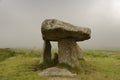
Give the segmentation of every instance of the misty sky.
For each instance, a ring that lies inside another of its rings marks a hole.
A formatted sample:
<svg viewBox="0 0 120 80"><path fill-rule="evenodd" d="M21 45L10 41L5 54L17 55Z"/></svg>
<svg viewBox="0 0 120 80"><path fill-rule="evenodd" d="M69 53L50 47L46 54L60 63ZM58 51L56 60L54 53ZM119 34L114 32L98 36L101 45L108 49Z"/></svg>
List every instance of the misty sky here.
<svg viewBox="0 0 120 80"><path fill-rule="evenodd" d="M43 21L48 18L50 19L51 18L60 20L71 23L72 24L78 26L83 26L91 28L92 32L91 37L91 39L81 42L79 42L79 45L83 48L95 49L98 48L120 48L120 0L0 0L0 48L9 48L7 47L14 48L41 48L43 44L43 41L41 35L41 28L40 26L42 22ZM56 43L52 44L55 45ZM53 47L56 48L56 46Z"/></svg>

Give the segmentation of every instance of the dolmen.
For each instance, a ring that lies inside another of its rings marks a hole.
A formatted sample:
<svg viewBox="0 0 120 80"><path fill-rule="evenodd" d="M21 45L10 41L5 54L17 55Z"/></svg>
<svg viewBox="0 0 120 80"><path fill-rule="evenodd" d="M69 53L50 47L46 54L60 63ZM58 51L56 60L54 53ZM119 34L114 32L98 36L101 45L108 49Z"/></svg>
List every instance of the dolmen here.
<svg viewBox="0 0 120 80"><path fill-rule="evenodd" d="M66 22L64 22L59 20L53 19L47 19L44 21L43 22L41 26L42 37L44 41L43 56L43 62L49 63L51 60L51 46L50 41L57 41L58 43L58 62L60 63L64 63L70 65L72 67L78 66L80 64L78 60L83 58L83 53L81 49L77 43L75 42L82 41L90 39L91 31L90 29L85 27L81 27L75 26Z"/></svg>

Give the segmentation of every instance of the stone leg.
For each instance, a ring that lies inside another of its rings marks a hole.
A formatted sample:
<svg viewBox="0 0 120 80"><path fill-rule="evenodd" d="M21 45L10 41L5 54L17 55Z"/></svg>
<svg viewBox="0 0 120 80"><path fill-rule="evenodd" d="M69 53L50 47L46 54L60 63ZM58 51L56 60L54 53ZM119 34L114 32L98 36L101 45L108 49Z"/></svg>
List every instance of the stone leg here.
<svg viewBox="0 0 120 80"><path fill-rule="evenodd" d="M78 55L78 59L83 59L83 51L82 50L76 42L76 47L77 51L76 49Z"/></svg>
<svg viewBox="0 0 120 80"><path fill-rule="evenodd" d="M73 67L80 65L79 64L79 60L77 59L82 58L82 52L78 45L74 39L62 39L58 41L58 50L59 48L58 52L59 54L58 55L59 63L65 63Z"/></svg>
<svg viewBox="0 0 120 80"><path fill-rule="evenodd" d="M43 55L43 62L45 63L49 63L51 60L51 46L50 41L46 40L44 40Z"/></svg>

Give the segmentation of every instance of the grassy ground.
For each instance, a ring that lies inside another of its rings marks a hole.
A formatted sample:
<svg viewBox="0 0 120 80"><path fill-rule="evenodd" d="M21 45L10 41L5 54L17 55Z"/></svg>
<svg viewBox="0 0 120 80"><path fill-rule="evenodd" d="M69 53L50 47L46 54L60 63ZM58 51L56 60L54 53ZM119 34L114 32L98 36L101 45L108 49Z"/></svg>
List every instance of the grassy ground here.
<svg viewBox="0 0 120 80"><path fill-rule="evenodd" d="M50 77L42 77L38 76L38 72L40 71L34 71L35 66L39 64L40 62L41 53L40 50L36 50L22 49L0 49L0 80L46 80ZM77 77L81 80L120 80L120 52L115 52L97 51L85 51L85 56L84 58L86 62L84 64L84 61L80 61L81 64L80 68L83 68L81 72L80 73Z"/></svg>

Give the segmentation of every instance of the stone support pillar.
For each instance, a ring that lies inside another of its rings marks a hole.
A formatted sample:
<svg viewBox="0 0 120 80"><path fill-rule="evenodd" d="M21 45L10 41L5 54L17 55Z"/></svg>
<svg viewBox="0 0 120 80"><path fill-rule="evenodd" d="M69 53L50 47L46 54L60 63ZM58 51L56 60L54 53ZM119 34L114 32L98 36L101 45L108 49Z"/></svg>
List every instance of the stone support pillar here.
<svg viewBox="0 0 120 80"><path fill-rule="evenodd" d="M43 62L45 63L49 63L51 60L51 46L50 41L46 40L44 40L43 55Z"/></svg>
<svg viewBox="0 0 120 80"><path fill-rule="evenodd" d="M78 59L83 57L82 51L81 50L78 45L74 39L62 39L58 41L58 58L59 56L58 60L59 58L59 63L64 63L69 65L73 67L76 66L80 65L79 64L79 60Z"/></svg>

